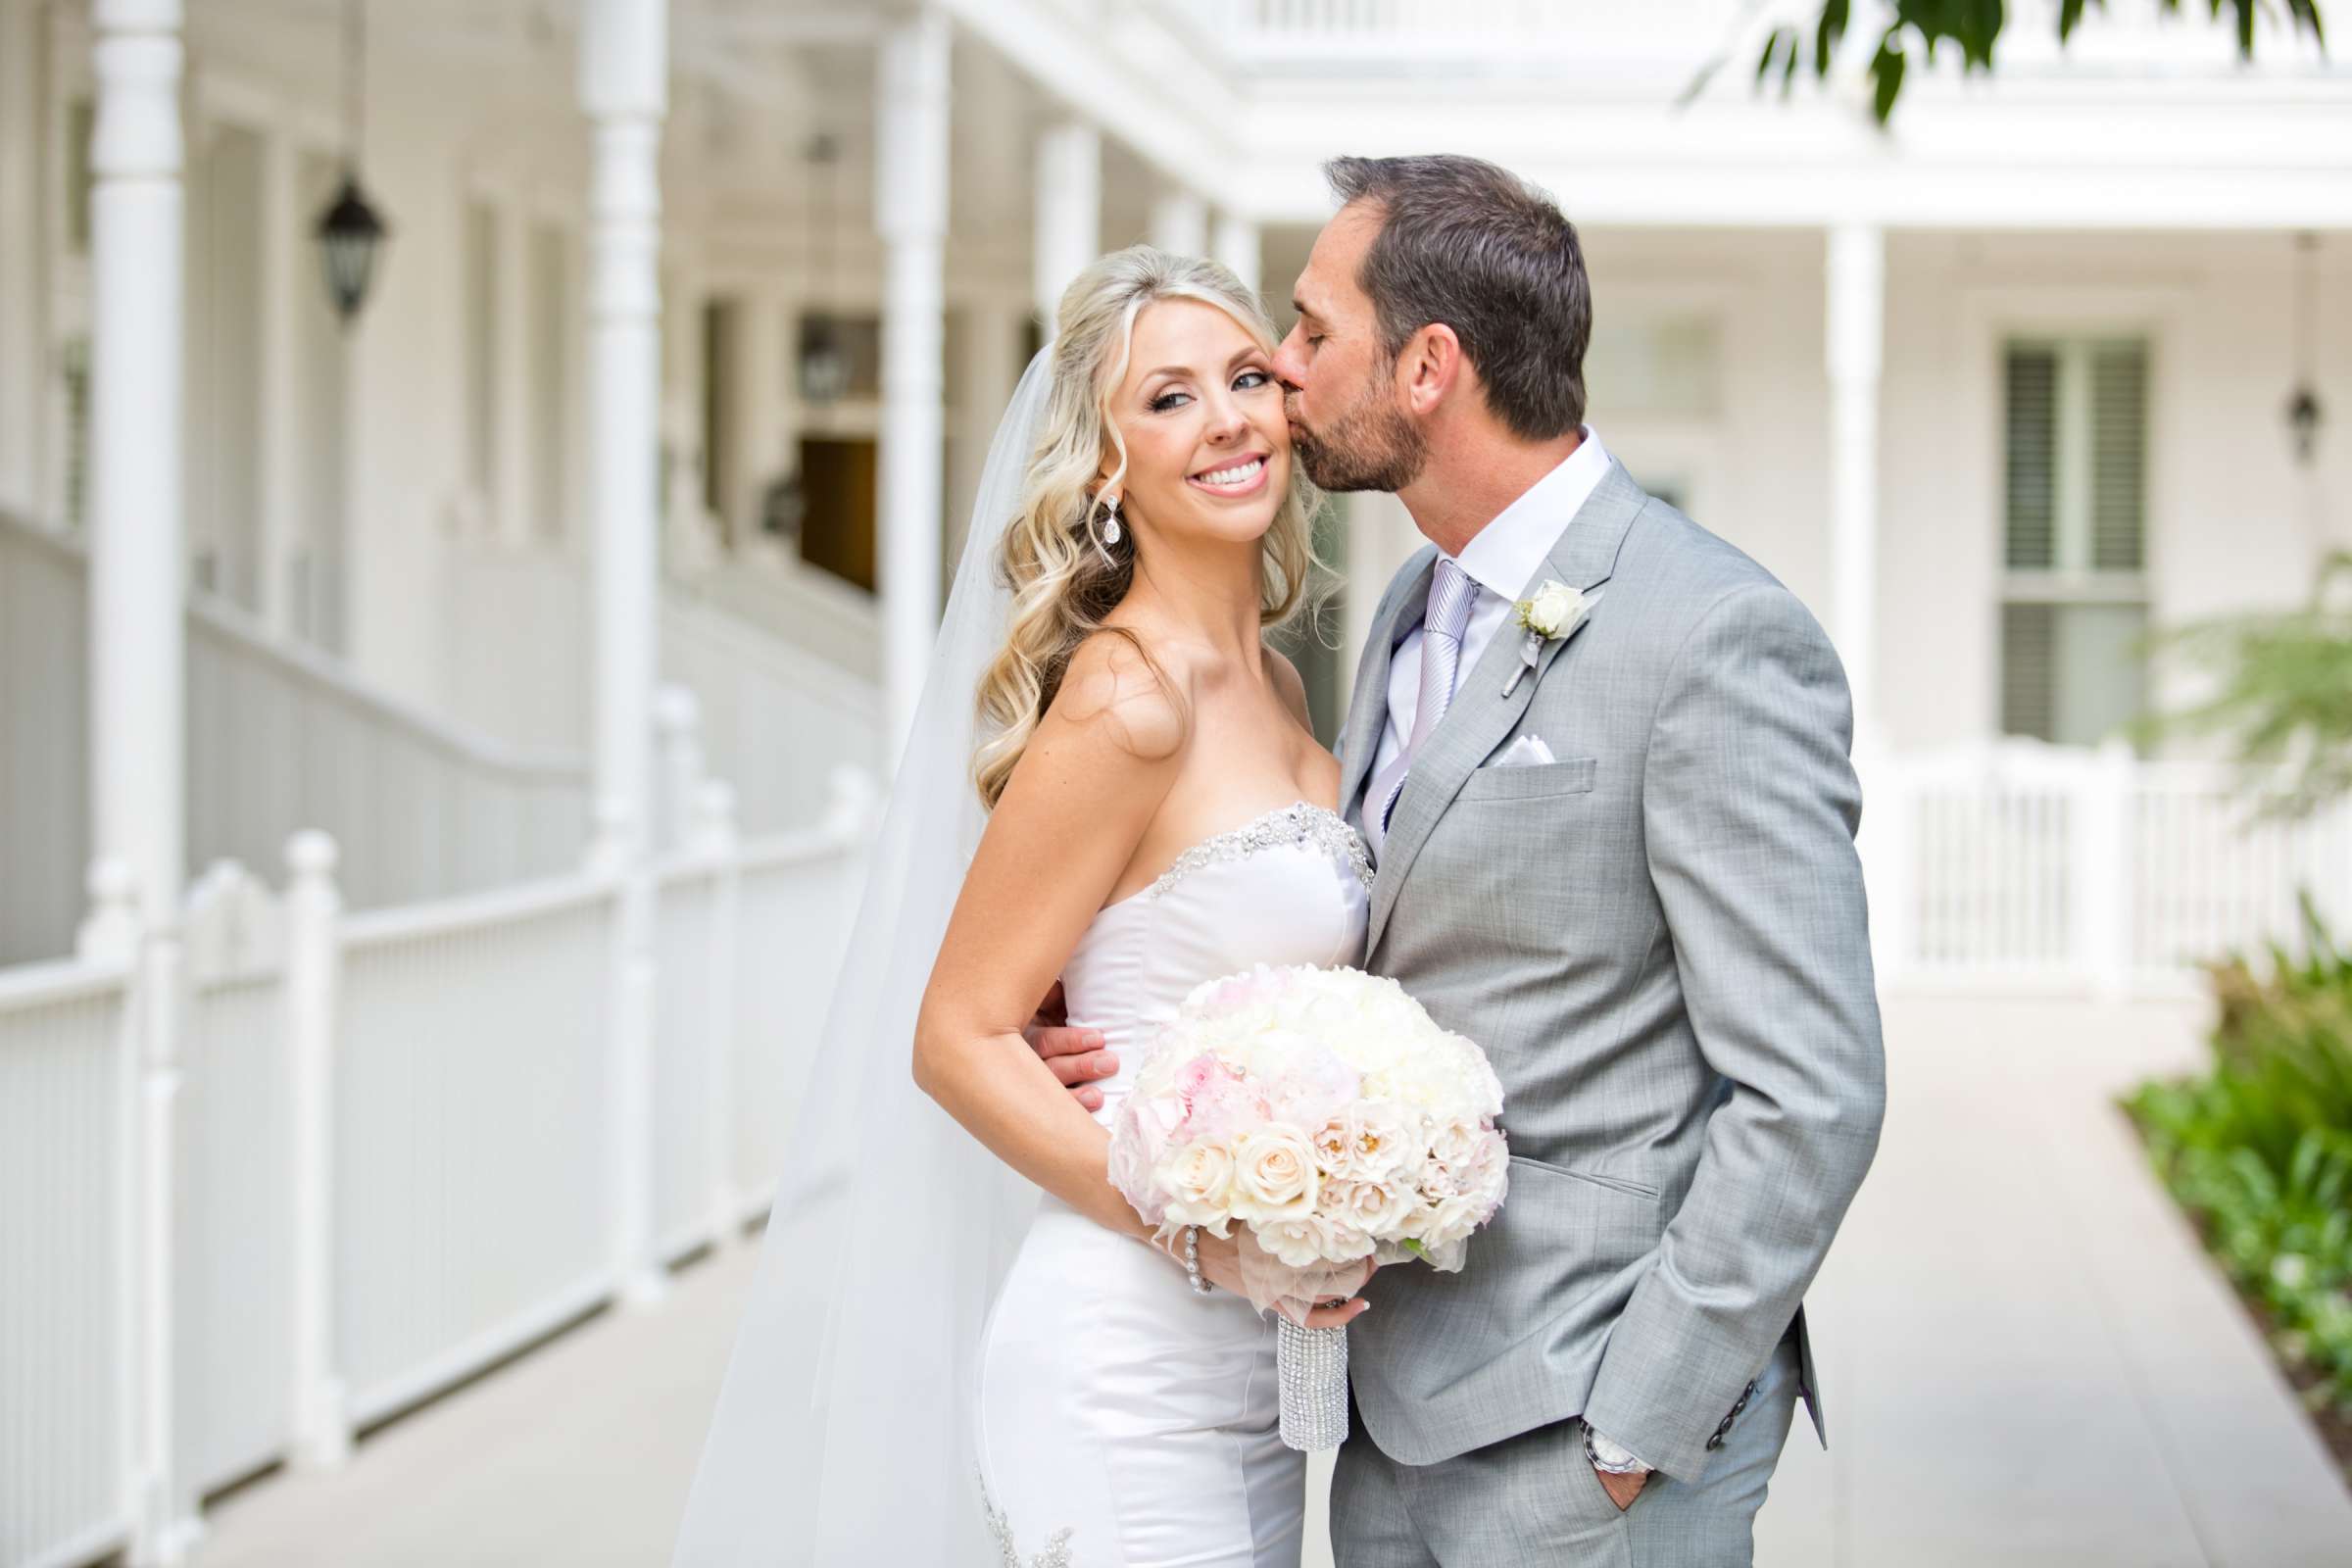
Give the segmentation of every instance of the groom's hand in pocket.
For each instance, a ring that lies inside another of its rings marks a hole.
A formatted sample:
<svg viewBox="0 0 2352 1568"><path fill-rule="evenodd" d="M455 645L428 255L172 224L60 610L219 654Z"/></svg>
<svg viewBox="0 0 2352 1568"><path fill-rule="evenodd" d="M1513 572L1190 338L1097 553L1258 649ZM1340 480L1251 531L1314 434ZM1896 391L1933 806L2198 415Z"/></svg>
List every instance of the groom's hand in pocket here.
<svg viewBox="0 0 2352 1568"><path fill-rule="evenodd" d="M1628 1474L1613 1473L1596 1469L1595 1474L1605 1492L1621 1512L1629 1508L1641 1492L1652 1473L1646 1470Z"/></svg>
<svg viewBox="0 0 2352 1568"><path fill-rule="evenodd" d="M1057 980L1024 1032L1024 1038L1083 1107L1090 1111L1100 1109L1104 1102L1097 1081L1112 1076L1118 1069L1117 1057L1105 1048L1102 1032L1068 1025L1062 985Z"/></svg>

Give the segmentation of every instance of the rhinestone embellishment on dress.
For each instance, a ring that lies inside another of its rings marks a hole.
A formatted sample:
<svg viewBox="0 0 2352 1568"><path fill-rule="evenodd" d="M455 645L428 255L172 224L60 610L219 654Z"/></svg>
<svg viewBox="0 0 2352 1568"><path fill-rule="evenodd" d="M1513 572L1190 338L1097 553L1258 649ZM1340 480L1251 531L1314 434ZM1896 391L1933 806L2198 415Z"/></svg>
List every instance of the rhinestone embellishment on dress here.
<svg viewBox="0 0 2352 1568"><path fill-rule="evenodd" d="M1184 852L1145 893L1147 901L1158 898L1191 873L1215 863L1238 860L1270 849L1309 843L1345 860L1357 880L1369 888L1375 878L1373 868L1360 837L1337 813L1304 802L1271 811L1241 827L1212 837Z"/></svg>
<svg viewBox="0 0 2352 1568"><path fill-rule="evenodd" d="M1008 1517L996 1506L983 1481L981 1485L982 1504L986 1521L999 1551L999 1568L1073 1568L1071 1539L1074 1533L1073 1527L1064 1527L1049 1538L1042 1552L1025 1560L1020 1554Z"/></svg>

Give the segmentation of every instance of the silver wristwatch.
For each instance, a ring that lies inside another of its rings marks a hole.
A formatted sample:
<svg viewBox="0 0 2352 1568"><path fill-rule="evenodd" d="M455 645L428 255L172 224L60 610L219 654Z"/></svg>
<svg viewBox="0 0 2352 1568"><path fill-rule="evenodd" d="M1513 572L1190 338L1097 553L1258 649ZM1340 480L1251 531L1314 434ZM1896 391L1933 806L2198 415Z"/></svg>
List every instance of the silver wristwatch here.
<svg viewBox="0 0 2352 1568"><path fill-rule="evenodd" d="M1585 1452L1594 1469L1607 1474L1622 1475L1643 1474L1651 1469L1626 1449L1595 1433L1589 1423L1585 1427Z"/></svg>

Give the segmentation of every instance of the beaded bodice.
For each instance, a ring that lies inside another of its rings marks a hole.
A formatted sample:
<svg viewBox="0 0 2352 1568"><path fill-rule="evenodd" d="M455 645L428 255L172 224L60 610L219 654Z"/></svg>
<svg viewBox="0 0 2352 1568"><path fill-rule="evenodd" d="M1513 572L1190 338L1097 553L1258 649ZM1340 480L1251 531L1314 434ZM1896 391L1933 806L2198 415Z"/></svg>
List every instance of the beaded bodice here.
<svg viewBox="0 0 2352 1568"><path fill-rule="evenodd" d="M1218 834L1185 851L1140 897L1155 900L1179 884L1186 876L1206 866L1240 860L1272 849L1302 844L1317 847L1348 865L1362 885L1370 886L1374 871L1361 838L1337 813L1304 802L1270 811L1238 828Z"/></svg>
<svg viewBox="0 0 2352 1568"><path fill-rule="evenodd" d="M1062 975L1071 1022L1102 1031L1119 1058L1119 1072L1102 1084L1105 1102L1097 1118L1107 1123L1156 1031L1197 985L1260 964L1354 965L1361 962L1373 870L1361 839L1337 813L1299 802L1264 814L1185 850L1150 887L1102 908L1081 938Z"/></svg>

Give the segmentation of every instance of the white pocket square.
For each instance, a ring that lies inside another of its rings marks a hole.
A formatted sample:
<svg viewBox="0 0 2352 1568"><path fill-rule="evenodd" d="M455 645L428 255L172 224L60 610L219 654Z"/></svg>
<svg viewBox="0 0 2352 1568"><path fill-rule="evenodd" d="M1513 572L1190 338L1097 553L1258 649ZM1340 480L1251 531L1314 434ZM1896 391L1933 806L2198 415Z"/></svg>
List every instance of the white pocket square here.
<svg viewBox="0 0 2352 1568"><path fill-rule="evenodd" d="M1483 765L1489 767L1520 766L1551 763L1556 760L1546 744L1537 735L1527 734L1521 736L1500 754Z"/></svg>

